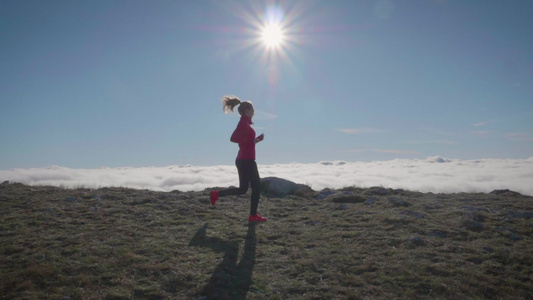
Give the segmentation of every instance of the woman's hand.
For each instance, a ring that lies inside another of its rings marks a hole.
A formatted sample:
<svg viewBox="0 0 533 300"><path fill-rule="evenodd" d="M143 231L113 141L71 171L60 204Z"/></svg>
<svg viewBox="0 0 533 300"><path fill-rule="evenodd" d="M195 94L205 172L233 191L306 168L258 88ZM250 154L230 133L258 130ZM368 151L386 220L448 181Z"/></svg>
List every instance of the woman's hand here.
<svg viewBox="0 0 533 300"><path fill-rule="evenodd" d="M257 143L263 140L264 138L264 134L259 135L257 138L256 136L255 143Z"/></svg>

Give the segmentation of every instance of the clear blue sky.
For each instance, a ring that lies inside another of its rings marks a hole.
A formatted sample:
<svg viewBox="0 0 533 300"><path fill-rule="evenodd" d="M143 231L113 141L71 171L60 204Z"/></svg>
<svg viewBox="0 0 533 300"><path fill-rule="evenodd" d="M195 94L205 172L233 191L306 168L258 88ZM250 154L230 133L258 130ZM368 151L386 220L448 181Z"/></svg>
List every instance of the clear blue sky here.
<svg viewBox="0 0 533 300"><path fill-rule="evenodd" d="M238 147L228 141L239 119L237 114L224 115L219 99L227 93L255 103L255 132L265 134L265 140L257 146L258 163L266 164L331 160L364 161L435 156L464 159L489 158L526 158L533 155L533 2L528 0L502 1L498 0L314 1L133 1L1 0L0 5L0 169L39 167L54 165L76 168L162 166L180 164L204 165L233 164ZM260 24L273 17L281 22L286 36L280 50L269 49L258 41Z"/></svg>

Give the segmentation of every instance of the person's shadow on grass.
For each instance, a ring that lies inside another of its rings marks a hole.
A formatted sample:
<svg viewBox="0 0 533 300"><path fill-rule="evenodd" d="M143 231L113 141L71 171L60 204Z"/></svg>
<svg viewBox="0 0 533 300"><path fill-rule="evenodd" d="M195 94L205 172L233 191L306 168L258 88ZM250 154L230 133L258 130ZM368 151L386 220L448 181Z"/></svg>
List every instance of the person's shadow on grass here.
<svg viewBox="0 0 533 300"><path fill-rule="evenodd" d="M256 242L255 224L250 222L245 242L243 255L238 263L238 251L239 245L237 241L229 241L223 240L217 237L207 237L206 233L208 224L199 229L189 243L189 246L207 247L217 252L224 252L224 256L222 261L217 267L203 291L201 296L205 296L208 299L245 299L252 283L252 275L255 262Z"/></svg>

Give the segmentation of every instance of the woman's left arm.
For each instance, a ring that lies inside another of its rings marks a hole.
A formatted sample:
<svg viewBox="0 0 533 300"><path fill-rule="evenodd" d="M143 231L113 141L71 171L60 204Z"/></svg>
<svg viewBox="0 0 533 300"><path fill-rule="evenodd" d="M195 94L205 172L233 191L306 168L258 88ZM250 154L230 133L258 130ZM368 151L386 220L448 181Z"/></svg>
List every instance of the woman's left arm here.
<svg viewBox="0 0 533 300"><path fill-rule="evenodd" d="M257 138L255 138L254 142L257 143L263 141L264 137L264 134L259 135Z"/></svg>

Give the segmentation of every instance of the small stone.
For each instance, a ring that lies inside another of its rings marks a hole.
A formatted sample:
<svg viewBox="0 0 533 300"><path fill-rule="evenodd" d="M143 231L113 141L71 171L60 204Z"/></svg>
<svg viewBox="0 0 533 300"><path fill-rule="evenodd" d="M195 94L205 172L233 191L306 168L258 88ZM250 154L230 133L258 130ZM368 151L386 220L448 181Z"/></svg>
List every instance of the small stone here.
<svg viewBox="0 0 533 300"><path fill-rule="evenodd" d="M384 196L390 193L389 192L387 189L380 187L372 187L368 189L366 193L376 195Z"/></svg>
<svg viewBox="0 0 533 300"><path fill-rule="evenodd" d="M470 230L476 232L480 232L484 230L484 224L480 222L474 220L468 219L464 219L462 222L462 226L468 230Z"/></svg>
<svg viewBox="0 0 533 300"><path fill-rule="evenodd" d="M496 195L500 195L517 196L523 196L520 193L512 191L508 189L503 189L499 190L494 190L489 194Z"/></svg>
<svg viewBox="0 0 533 300"><path fill-rule="evenodd" d="M514 241L519 241L524 239L507 228L505 227L500 226L496 226L495 229L497 231L505 235L506 235Z"/></svg>
<svg viewBox="0 0 533 300"><path fill-rule="evenodd" d="M426 246L426 242L421 238L417 236L412 236L410 239L410 241L413 245L418 246Z"/></svg>
<svg viewBox="0 0 533 300"><path fill-rule="evenodd" d="M447 233L443 231L437 230L435 230L430 232L426 235L430 236L442 238L446 238L447 237Z"/></svg>
<svg viewBox="0 0 533 300"><path fill-rule="evenodd" d="M472 258L470 258L466 260L477 265L481 264L482 262L483 264L483 259L475 257Z"/></svg>
<svg viewBox="0 0 533 300"><path fill-rule="evenodd" d="M424 215L418 212L411 211L409 210L405 210L407 211L403 211L399 213L403 214L413 217L417 219L421 219L424 218Z"/></svg>
<svg viewBox="0 0 533 300"><path fill-rule="evenodd" d="M373 205L375 203L373 199L368 199L363 203L366 205Z"/></svg>
<svg viewBox="0 0 533 300"><path fill-rule="evenodd" d="M529 219L533 218L533 213L527 212L512 212L512 211L508 213L508 217L511 218L520 218Z"/></svg>
<svg viewBox="0 0 533 300"><path fill-rule="evenodd" d="M325 189L319 192L319 193L315 195L315 199L324 199L334 194L335 194L335 192L329 189Z"/></svg>
<svg viewBox="0 0 533 300"><path fill-rule="evenodd" d="M495 250L491 247L485 246L487 247L483 247L482 250L489 253L493 253L494 251Z"/></svg>
<svg viewBox="0 0 533 300"><path fill-rule="evenodd" d="M353 195L349 194L351 195L344 195L333 197L333 199L331 201L334 203L363 203L367 200L366 199L358 195Z"/></svg>
<svg viewBox="0 0 533 300"><path fill-rule="evenodd" d="M79 202L79 200L77 198L73 197L68 197L67 196L66 201L70 203Z"/></svg>
<svg viewBox="0 0 533 300"><path fill-rule="evenodd" d="M388 202L392 204L392 205L396 207L401 207L399 206L405 207L410 206L410 204L402 199L397 197L392 197L390 198L389 198Z"/></svg>
<svg viewBox="0 0 533 300"><path fill-rule="evenodd" d="M349 208L348 205L344 204L340 205L339 205L334 208L334 210L347 210Z"/></svg>
<svg viewBox="0 0 533 300"><path fill-rule="evenodd" d="M512 232L509 232L509 237L514 241L519 241L524 239L520 236Z"/></svg>

